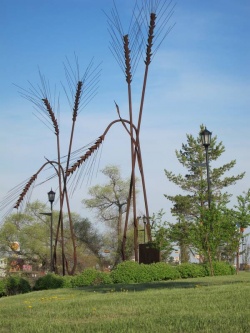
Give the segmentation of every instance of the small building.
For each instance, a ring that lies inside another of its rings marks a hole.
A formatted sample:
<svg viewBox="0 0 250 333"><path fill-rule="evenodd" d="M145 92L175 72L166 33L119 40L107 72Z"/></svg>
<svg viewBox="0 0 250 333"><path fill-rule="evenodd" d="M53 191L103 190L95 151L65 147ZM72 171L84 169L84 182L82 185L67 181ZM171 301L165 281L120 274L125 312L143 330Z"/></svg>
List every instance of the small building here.
<svg viewBox="0 0 250 333"><path fill-rule="evenodd" d="M2 256L0 256L0 277L4 277L6 276L7 262L7 258Z"/></svg>

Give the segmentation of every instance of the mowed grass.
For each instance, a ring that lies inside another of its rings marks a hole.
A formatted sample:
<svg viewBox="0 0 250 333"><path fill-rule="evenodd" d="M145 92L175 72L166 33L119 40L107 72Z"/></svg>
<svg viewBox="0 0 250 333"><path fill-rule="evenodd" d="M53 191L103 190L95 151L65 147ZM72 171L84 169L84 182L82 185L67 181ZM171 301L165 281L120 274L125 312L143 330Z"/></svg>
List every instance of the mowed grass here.
<svg viewBox="0 0 250 333"><path fill-rule="evenodd" d="M246 272L233 276L200 278L166 282L129 285L113 285L102 287L88 287L80 289L61 289L45 291L32 292L28 294L0 298L0 332L44 333L93 332L138 332L159 333L163 332L188 333L200 332L227 333L245 333L250 332L250 273Z"/></svg>

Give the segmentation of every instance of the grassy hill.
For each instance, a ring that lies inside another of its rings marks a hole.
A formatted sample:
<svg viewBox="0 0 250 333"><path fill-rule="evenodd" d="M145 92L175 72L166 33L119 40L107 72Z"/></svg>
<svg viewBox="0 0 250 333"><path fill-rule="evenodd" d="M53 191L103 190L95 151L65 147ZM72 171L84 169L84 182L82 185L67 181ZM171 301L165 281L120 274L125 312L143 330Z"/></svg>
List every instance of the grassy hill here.
<svg viewBox="0 0 250 333"><path fill-rule="evenodd" d="M62 289L32 292L27 294L0 298L0 332L44 333L93 332L106 332L111 333L115 332L172 333L192 333L196 332L227 333L245 333L250 332L250 273L244 271L238 275L199 278L156 283L125 285L116 285L92 287L77 289Z"/></svg>

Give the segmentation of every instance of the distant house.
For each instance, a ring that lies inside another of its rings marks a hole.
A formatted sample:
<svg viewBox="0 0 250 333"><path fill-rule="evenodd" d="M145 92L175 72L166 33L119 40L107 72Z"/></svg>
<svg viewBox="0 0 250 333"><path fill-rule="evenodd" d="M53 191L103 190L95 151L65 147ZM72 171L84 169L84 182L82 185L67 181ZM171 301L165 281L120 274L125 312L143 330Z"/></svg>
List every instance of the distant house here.
<svg viewBox="0 0 250 333"><path fill-rule="evenodd" d="M7 263L7 259L6 257L2 257L1 255L0 260L0 277L5 277L6 275Z"/></svg>

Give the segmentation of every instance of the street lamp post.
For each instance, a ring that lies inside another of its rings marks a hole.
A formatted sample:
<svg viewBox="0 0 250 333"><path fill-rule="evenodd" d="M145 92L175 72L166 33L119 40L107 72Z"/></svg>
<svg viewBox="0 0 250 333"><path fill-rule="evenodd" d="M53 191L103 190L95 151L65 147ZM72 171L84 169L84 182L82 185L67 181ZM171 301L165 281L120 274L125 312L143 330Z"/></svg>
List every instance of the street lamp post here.
<svg viewBox="0 0 250 333"><path fill-rule="evenodd" d="M208 195L208 205L209 209L211 205L211 196L210 181L209 166L208 149L209 145L210 147L211 142L211 138L212 132L209 131L205 128L200 134L201 139L202 143L205 148L206 154L206 159L207 177Z"/></svg>
<svg viewBox="0 0 250 333"><path fill-rule="evenodd" d="M53 259L53 203L55 199L55 192L51 190L51 191L48 192L48 199L51 205L51 211L50 215L51 219L50 232L50 250L51 268L51 272L55 271L54 270Z"/></svg>
<svg viewBox="0 0 250 333"><path fill-rule="evenodd" d="M147 218L144 214L143 218L144 228L144 243L145 245L146 237L146 228Z"/></svg>

